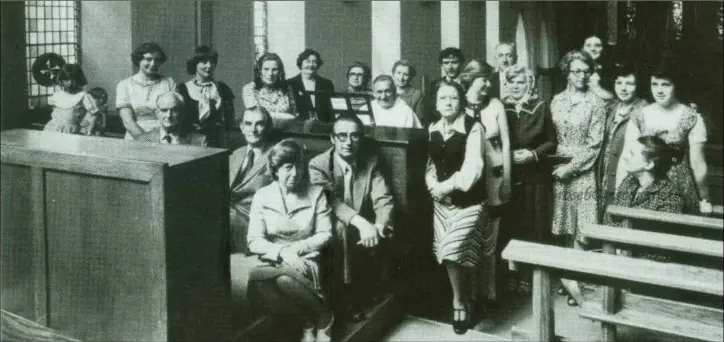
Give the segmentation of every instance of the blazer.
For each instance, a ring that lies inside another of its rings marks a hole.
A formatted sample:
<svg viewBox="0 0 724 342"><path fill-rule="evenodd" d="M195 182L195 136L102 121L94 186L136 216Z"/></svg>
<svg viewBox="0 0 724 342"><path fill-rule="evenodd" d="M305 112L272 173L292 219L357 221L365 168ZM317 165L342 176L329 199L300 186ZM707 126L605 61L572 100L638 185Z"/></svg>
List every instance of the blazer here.
<svg viewBox="0 0 724 342"><path fill-rule="evenodd" d="M240 181L235 184L234 181L239 173L241 166L249 147L246 145L233 151L229 157L230 212L231 246L232 253L247 253L247 232L249 221L249 215L254 195L261 188L269 184L273 181L268 165L268 155L271 149L271 144L268 144L262 148L262 154L256 157L256 162Z"/></svg>
<svg viewBox="0 0 724 342"><path fill-rule="evenodd" d="M184 145L190 145L206 147L207 145L207 137L202 134L194 132L189 132L179 136L179 144ZM160 132L160 128L155 128L155 129L141 134L134 140L140 141L156 143L160 144L161 137Z"/></svg>
<svg viewBox="0 0 724 342"><path fill-rule="evenodd" d="M305 90L301 76L301 73L287 80L287 81L293 92L300 118L305 119L310 117L310 110L314 108L310 96L305 96L303 93ZM316 102L316 110L319 121L324 121L331 122L334 118L330 98L326 96L317 96L315 100ZM316 87L315 91L321 91L334 92L334 86L331 80L315 75L316 83Z"/></svg>
<svg viewBox="0 0 724 342"><path fill-rule="evenodd" d="M344 185L344 172L341 166L334 161L334 150L331 148L309 161L309 175L311 183L323 186L331 195L332 207L338 220L348 227L352 218L358 214L368 220L373 221L375 225L392 229L392 215L394 207L391 191L379 167L378 156L372 155L361 157L357 162L353 187L354 208L344 203L343 197L338 194L343 193Z"/></svg>

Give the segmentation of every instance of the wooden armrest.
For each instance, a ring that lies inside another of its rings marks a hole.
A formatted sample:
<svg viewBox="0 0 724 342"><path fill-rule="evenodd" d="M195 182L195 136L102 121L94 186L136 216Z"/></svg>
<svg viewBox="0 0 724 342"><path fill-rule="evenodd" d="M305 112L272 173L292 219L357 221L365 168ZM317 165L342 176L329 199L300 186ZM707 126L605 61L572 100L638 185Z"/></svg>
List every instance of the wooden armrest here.
<svg viewBox="0 0 724 342"><path fill-rule="evenodd" d="M559 155L547 155L547 159L554 165L563 164L569 163L572 159L572 157L565 156Z"/></svg>
<svg viewBox="0 0 724 342"><path fill-rule="evenodd" d="M638 220L671 224L709 229L720 231L724 231L724 220L718 218L680 214L635 208L631 208L615 205L609 205L606 210L607 214L617 218Z"/></svg>
<svg viewBox="0 0 724 342"><path fill-rule="evenodd" d="M70 337L66 336L61 333L37 323L4 310L0 310L2 329L1 327L3 341L81 341Z"/></svg>
<svg viewBox="0 0 724 342"><path fill-rule="evenodd" d="M715 217L720 218L720 219L724 217L724 205L713 205L712 208L712 215Z"/></svg>
<svg viewBox="0 0 724 342"><path fill-rule="evenodd" d="M595 253L516 240L512 240L503 251L502 257L509 261L531 265L532 267L564 274L571 277L589 276L600 277L627 283L637 283L690 291L719 296L724 295L724 277L722 271L692 266L658 262L644 259L634 259L623 256Z"/></svg>
<svg viewBox="0 0 724 342"><path fill-rule="evenodd" d="M593 224L583 226L581 232L586 238L629 245L633 245L693 254L724 258L724 245L718 241L682 236L624 228Z"/></svg>

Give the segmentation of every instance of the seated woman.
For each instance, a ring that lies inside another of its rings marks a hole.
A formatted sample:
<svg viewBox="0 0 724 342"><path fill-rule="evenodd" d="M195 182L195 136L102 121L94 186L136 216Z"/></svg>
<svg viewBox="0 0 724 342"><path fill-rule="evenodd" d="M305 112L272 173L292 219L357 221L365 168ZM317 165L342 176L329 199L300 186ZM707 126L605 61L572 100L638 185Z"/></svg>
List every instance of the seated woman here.
<svg viewBox="0 0 724 342"><path fill-rule="evenodd" d="M331 81L318 75L318 69L324 64L320 54L316 51L311 49L306 49L297 57L297 66L301 72L287 81L291 87L294 93L295 101L299 110L299 114L302 119L314 118L320 121L333 121L331 104L328 96L305 95L303 91L315 91L334 92L334 85Z"/></svg>
<svg viewBox="0 0 724 342"><path fill-rule="evenodd" d="M206 135L210 146L215 147L220 147L220 138L222 131L233 129L235 120L234 103L234 96L231 90L225 83L214 80L213 74L218 62L218 53L207 46L200 46L195 49L194 55L187 61L186 68L187 72L194 77L190 80L177 86L177 91L183 96L187 113L185 117L184 128Z"/></svg>
<svg viewBox="0 0 724 342"><path fill-rule="evenodd" d="M265 53L258 60L254 69L254 80L246 85L242 88L242 97L246 108L250 109L260 106L265 108L272 116L276 120L287 120L296 118L298 114L293 93L286 80L283 62L277 54L273 53Z"/></svg>
<svg viewBox="0 0 724 342"><path fill-rule="evenodd" d="M347 68L348 87L346 92L353 93L363 93L372 95L372 91L369 87L369 83L371 79L371 69L366 65L360 62L356 61ZM367 103L364 98L352 98L351 101L352 108L356 110L367 110Z"/></svg>
<svg viewBox="0 0 724 342"><path fill-rule="evenodd" d="M319 254L332 239L331 209L322 187L309 184L303 154L303 148L293 140L285 139L275 145L269 153L268 162L274 182L258 190L252 201L247 242L250 252L259 256L259 264L253 268L249 277L249 300L276 313L292 313L300 315L306 320L302 341L329 341L334 317L325 294Z"/></svg>

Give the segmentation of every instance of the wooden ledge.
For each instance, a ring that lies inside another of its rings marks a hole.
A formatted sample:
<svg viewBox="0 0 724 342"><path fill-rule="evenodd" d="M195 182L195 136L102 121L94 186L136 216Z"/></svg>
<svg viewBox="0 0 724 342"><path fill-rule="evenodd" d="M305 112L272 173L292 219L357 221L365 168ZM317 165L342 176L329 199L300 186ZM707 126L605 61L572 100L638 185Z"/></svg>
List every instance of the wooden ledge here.
<svg viewBox="0 0 724 342"><path fill-rule="evenodd" d="M607 207L607 214L617 218L639 220L672 224L710 229L717 231L724 231L724 220L719 218L671 213L635 208L631 208L615 205L611 205Z"/></svg>

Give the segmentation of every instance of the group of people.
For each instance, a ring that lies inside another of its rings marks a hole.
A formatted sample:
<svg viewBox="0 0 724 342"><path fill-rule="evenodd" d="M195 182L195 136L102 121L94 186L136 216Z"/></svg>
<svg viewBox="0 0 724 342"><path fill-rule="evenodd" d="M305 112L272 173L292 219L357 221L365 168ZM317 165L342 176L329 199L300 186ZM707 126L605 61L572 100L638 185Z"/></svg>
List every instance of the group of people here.
<svg viewBox="0 0 724 342"><path fill-rule="evenodd" d="M529 274L496 274L502 249L512 238L560 244L574 248L587 248L579 232L583 225L611 221L603 214L609 204L691 214L710 213L704 153L706 130L702 116L679 99L685 73L674 62L664 61L646 76L634 64L622 61L608 64L601 62L603 43L593 35L578 49L565 54L558 65L567 85L549 104L538 96L534 71L517 63L515 44L503 43L496 48L497 68L477 59L466 61L459 48L446 48L437 56L442 76L431 83L427 94L411 86L416 70L408 60L396 61L389 75L380 75L371 82L370 68L358 61L347 68L348 92L370 94L376 125L428 129L428 154L425 182L433 203L434 255L446 272L452 288L453 330L462 335L470 326L472 311L486 308L504 292L530 293ZM242 88L245 107L239 126L247 144L231 153L229 173L232 252L259 256L249 276L250 299L266 308L296 312L306 319L303 341L328 341L334 318L356 321L365 319L359 301L383 295L384 277L389 240L394 238L393 214L395 205L380 155L364 142L364 124L356 114L333 116L329 99L322 92L335 91L333 83L317 74L323 60L317 51L306 49L297 58L300 74L287 80L281 59L275 53L266 53L256 62L253 81ZM129 138L159 143L219 146L221 131L234 129L233 95L228 86L212 77L219 55L208 47L198 47L186 67L192 79L180 85L158 73L167 56L157 44L144 42L131 55L139 72L117 84L116 104ZM52 96L53 118L45 129L73 133L94 131L82 127L94 127L100 104L81 89L86 82L78 66L65 65L57 79L63 90ZM304 148L291 138L274 144L268 136L276 119L311 119L334 122L330 138L333 147L308 161ZM568 305L577 305L582 299L577 283L565 280L559 294L569 295ZM649 88L652 102L640 96ZM367 102L352 102L353 107L365 106Z"/></svg>

